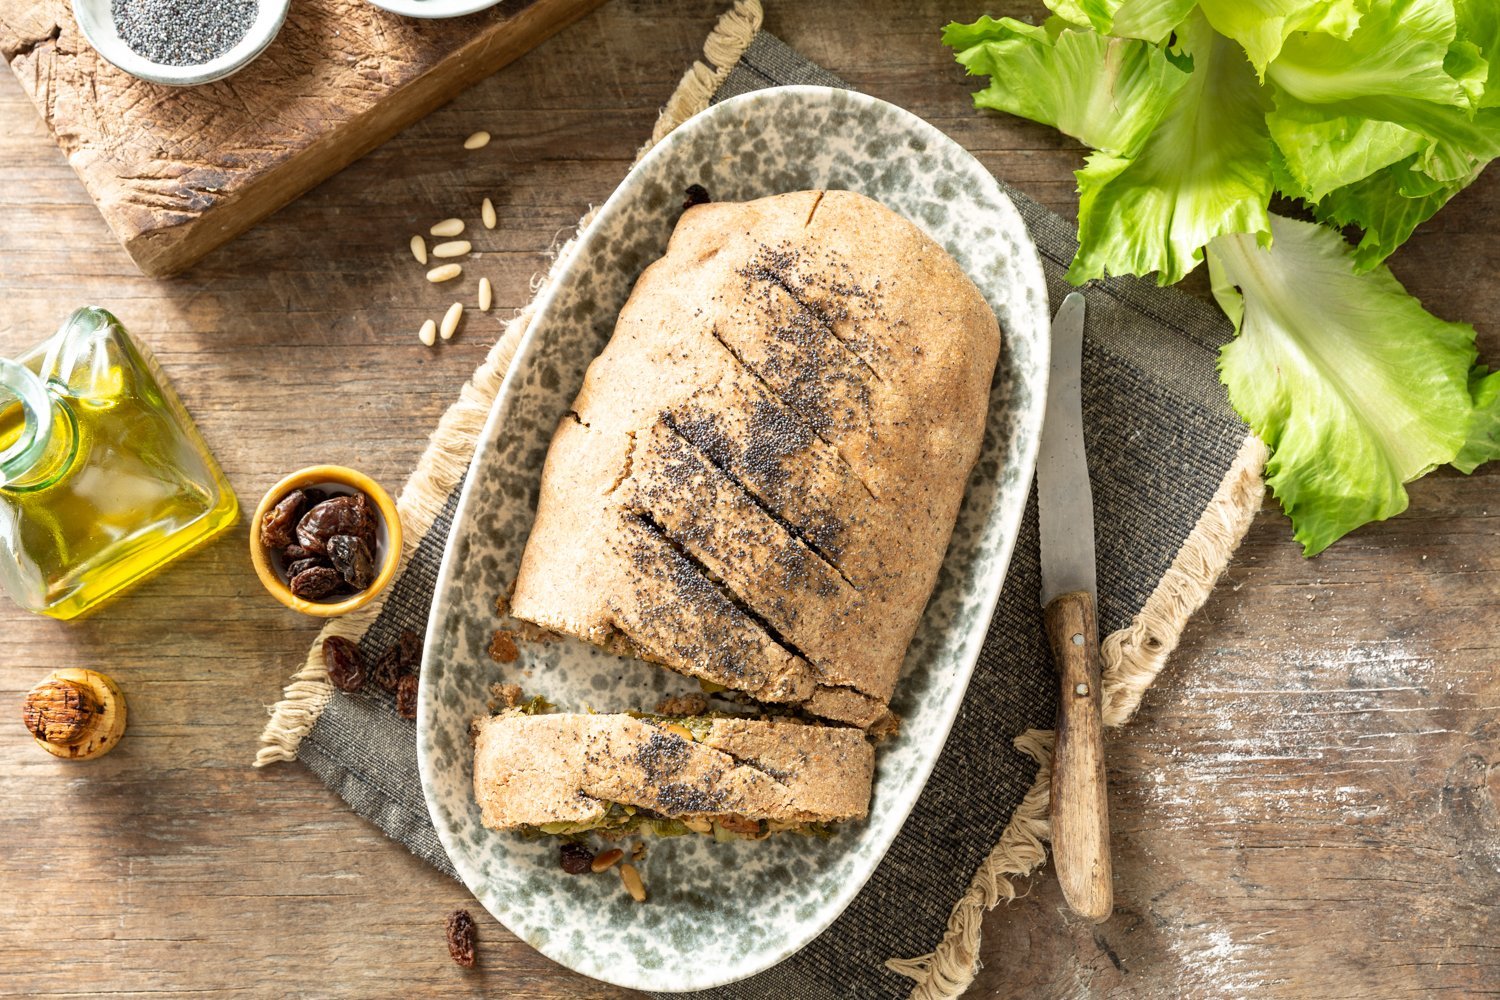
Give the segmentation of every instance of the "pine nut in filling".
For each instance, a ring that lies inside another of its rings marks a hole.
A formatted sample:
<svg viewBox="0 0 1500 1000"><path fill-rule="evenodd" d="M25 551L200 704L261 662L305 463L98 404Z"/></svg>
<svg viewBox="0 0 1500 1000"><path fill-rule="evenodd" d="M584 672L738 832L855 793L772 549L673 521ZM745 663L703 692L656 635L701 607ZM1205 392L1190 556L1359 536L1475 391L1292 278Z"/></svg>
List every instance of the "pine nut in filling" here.
<svg viewBox="0 0 1500 1000"><path fill-rule="evenodd" d="M450 280L459 276L462 270L461 264L449 263L433 268L427 272L426 277L428 281L436 283Z"/></svg>
<svg viewBox="0 0 1500 1000"><path fill-rule="evenodd" d="M489 143L491 138L490 134L486 131L481 130L475 132L465 139L463 145L466 150L474 150L481 149Z"/></svg>
<svg viewBox="0 0 1500 1000"><path fill-rule="evenodd" d="M418 263L425 265L428 261L428 255L425 241L421 235L412 235L410 242L411 252Z"/></svg>
<svg viewBox="0 0 1500 1000"><path fill-rule="evenodd" d="M632 898L638 902L645 902L647 898L646 889L637 869L632 864L624 863L619 866L622 881Z"/></svg>
<svg viewBox="0 0 1500 1000"><path fill-rule="evenodd" d="M497 222L496 212L492 200L487 197L482 201L481 210L481 215L483 224L486 229L492 229L496 228Z"/></svg>
<svg viewBox="0 0 1500 1000"><path fill-rule="evenodd" d="M443 341L449 341L456 331L462 315L463 309L462 303L454 302L445 313L440 328L440 336Z"/></svg>
<svg viewBox="0 0 1500 1000"><path fill-rule="evenodd" d="M419 339L425 345L430 347L435 344L437 330L435 322L430 319L426 319L419 330Z"/></svg>
<svg viewBox="0 0 1500 1000"><path fill-rule="evenodd" d="M491 308L493 293L491 282L486 276L480 279L478 287L478 310L486 312Z"/></svg>
<svg viewBox="0 0 1500 1000"><path fill-rule="evenodd" d="M461 218L449 218L433 225L429 231L432 236L447 238L459 236L464 230L465 224Z"/></svg>
<svg viewBox="0 0 1500 1000"><path fill-rule="evenodd" d="M449 258L458 257L468 254L471 250L471 243L466 240L454 240L440 243L433 247L432 255L437 258Z"/></svg>
<svg viewBox="0 0 1500 1000"><path fill-rule="evenodd" d="M602 852L596 855L591 865L592 871L596 873L603 872L622 859L624 855L622 849L614 848Z"/></svg>

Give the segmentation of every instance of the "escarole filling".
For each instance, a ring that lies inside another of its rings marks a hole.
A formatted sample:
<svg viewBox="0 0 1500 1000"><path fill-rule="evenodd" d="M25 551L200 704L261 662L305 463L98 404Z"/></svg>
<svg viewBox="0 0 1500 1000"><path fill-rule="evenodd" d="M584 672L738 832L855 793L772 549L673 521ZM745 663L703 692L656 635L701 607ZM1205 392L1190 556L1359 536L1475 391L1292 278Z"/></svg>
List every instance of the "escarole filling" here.
<svg viewBox="0 0 1500 1000"><path fill-rule="evenodd" d="M634 806L611 802L605 813L595 820L580 822L555 822L525 827L521 832L534 836L553 836L568 837L592 833L609 839L634 834L653 834L660 837L673 837L693 834L713 836L716 841L761 840L775 833L785 832L827 838L835 834L834 824L815 822L788 822L772 820L752 820L734 813L671 818Z"/></svg>

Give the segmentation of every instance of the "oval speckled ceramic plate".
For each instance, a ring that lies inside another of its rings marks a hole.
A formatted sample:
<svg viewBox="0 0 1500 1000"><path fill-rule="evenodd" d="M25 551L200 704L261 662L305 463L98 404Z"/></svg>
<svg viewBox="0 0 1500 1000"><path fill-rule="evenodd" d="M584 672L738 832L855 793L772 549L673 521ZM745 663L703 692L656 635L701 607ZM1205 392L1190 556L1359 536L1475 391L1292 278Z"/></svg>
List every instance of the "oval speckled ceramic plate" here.
<svg viewBox="0 0 1500 1000"><path fill-rule="evenodd" d="M934 764L965 693L1019 528L1036 457L1048 362L1048 309L1040 262L1014 206L983 167L949 138L900 108L853 92L811 86L758 91L718 104L674 131L634 168L575 245L542 300L478 443L437 583L420 686L418 745L424 795L441 840L466 886L510 930L552 959L589 976L630 988L669 991L699 990L749 976L790 955L832 923L875 869L911 810ZM493 604L514 578L533 516L541 468L555 423L567 411L590 361L602 350L637 275L666 249L687 185L700 182L721 202L812 188L847 188L874 197L920 225L957 258L999 315L1004 339L984 442L934 594L907 657L892 707L904 718L899 736L879 747L871 817L826 840L793 836L720 844L705 836L654 840L642 868L652 899L635 904L615 876L569 877L559 870L556 844L485 830L472 795L470 721L484 714L490 683L511 679L567 710L650 709L663 694L697 690L696 682L655 666L624 660L574 641L525 645L520 662L502 669L485 652L493 632L504 625Z"/></svg>

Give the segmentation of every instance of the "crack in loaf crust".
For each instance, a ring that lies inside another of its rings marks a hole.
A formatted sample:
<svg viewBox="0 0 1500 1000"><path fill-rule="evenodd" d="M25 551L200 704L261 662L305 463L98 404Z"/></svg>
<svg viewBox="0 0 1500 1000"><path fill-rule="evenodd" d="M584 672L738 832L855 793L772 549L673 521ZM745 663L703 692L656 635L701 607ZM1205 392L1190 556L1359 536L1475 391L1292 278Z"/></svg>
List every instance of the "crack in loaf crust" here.
<svg viewBox="0 0 1500 1000"><path fill-rule="evenodd" d="M484 826L497 830L559 822L597 822L614 802L674 817L733 813L748 819L790 822L829 822L864 818L868 812L873 773L873 748L859 730L784 722L714 718L704 739L695 742L631 716L570 714L531 716L508 713L481 721L476 736L474 784Z"/></svg>
<svg viewBox="0 0 1500 1000"><path fill-rule="evenodd" d="M980 444L1001 332L980 292L942 248L901 216L856 193L808 191L740 203L710 203L685 210L664 256L644 271L552 443L545 466L537 515L510 607L516 618L650 660L768 702L795 705L827 718L867 726L885 715L901 663L934 584Z"/></svg>

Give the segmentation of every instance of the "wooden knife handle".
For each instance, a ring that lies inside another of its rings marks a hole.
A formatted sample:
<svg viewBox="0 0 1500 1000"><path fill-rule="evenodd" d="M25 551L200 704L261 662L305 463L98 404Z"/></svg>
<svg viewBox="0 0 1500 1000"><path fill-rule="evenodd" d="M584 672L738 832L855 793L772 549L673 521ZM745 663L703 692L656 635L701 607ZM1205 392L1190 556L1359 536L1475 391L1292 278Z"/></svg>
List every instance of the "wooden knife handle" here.
<svg viewBox="0 0 1500 1000"><path fill-rule="evenodd" d="M1063 894L1070 907L1080 916L1097 923L1108 918L1112 909L1112 877L1109 844L1107 789L1103 753L1098 633L1093 597L1082 591L1062 594L1045 606L1044 617L1049 642L1060 681L1059 706L1051 783L1051 822L1054 863Z"/></svg>

